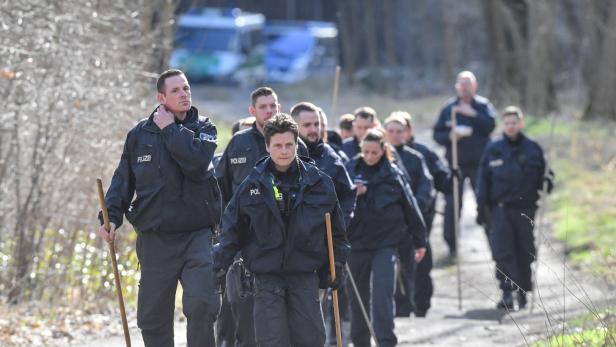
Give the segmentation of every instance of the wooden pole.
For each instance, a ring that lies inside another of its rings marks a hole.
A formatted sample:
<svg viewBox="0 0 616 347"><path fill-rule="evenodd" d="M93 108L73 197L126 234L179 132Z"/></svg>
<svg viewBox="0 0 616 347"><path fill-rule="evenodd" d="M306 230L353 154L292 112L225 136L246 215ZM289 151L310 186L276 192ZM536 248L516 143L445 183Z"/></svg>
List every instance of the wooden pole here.
<svg viewBox="0 0 616 347"><path fill-rule="evenodd" d="M330 213L326 213L325 217L326 221L327 240L328 246L329 261L331 278L332 281L335 281L336 277L335 268L335 264L333 246L332 232L331 223L331 218ZM342 340L340 320L340 316L338 298L338 294L337 289L333 289L332 292L335 322L337 345L337 347L342 347Z"/></svg>
<svg viewBox="0 0 616 347"><path fill-rule="evenodd" d="M123 297L122 292L120 278L117 265L116 254L113 239L108 244L109 251L112 262L114 276L116 289L122 322L126 345L127 347L131 347L131 343ZM109 233L110 227L109 216L105 201L101 178L97 178L97 189L104 223L104 227Z"/></svg>
<svg viewBox="0 0 616 347"><path fill-rule="evenodd" d="M462 298L461 277L459 236L460 232L460 184L458 176L454 174L453 181L454 218L454 227L456 251L456 266L457 278L458 304L459 310L462 310ZM452 168L457 171L459 170L458 161L458 147L457 134L455 134L457 123L455 110L455 106L452 106L451 111L451 128L455 135L451 138L452 144Z"/></svg>

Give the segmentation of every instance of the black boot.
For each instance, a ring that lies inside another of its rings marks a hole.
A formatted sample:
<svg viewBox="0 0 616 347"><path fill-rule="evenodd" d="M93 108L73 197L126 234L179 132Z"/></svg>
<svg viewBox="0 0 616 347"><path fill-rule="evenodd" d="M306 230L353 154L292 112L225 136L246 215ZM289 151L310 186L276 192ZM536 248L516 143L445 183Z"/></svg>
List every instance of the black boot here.
<svg viewBox="0 0 616 347"><path fill-rule="evenodd" d="M518 309L522 309L526 308L527 302L527 300L526 293L520 290L518 290L517 295L518 305Z"/></svg>
<svg viewBox="0 0 616 347"><path fill-rule="evenodd" d="M502 309L513 310L514 308L513 298L511 290L504 290L503 292L502 299L498 302L497 307L498 309Z"/></svg>

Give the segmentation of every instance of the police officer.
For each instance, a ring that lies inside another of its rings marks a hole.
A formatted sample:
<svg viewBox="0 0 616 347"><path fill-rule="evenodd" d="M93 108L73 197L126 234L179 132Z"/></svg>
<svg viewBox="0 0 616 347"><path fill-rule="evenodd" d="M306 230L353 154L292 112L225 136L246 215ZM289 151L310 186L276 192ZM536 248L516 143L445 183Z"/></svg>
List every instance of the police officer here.
<svg viewBox="0 0 616 347"><path fill-rule="evenodd" d="M456 138L458 142L458 161L463 180L469 178L471 185L475 191L478 165L484 148L489 141L489 137L495 126L495 111L489 100L476 94L478 85L475 75L469 71L464 71L458 74L455 86L458 97L449 100L441 111L440 115L434 127L433 136L435 141L446 147L446 156L451 168L452 152L452 138ZM453 194L446 194L445 218L443 234L452 258L456 255L454 214L453 207L454 202ZM452 107L456 116L457 127L453 130L451 122L451 115ZM463 194L463 184L461 184L460 194Z"/></svg>
<svg viewBox="0 0 616 347"><path fill-rule="evenodd" d="M384 125L388 142L392 145L394 149L393 153L398 167L407 175L410 182L410 185L424 219L426 218L433 203L435 196L432 179L421 153L405 145L406 135L407 130L406 125L406 119L401 116L402 111L395 111L384 121ZM413 252L412 243L407 239L398 246L398 250L400 261L400 273L399 290L396 291L396 316L407 317L416 310L414 298L415 292L415 280L416 264L412 256Z"/></svg>
<svg viewBox="0 0 616 347"><path fill-rule="evenodd" d="M346 154L342 149L342 144L343 140L339 133L334 130L328 128L328 118L323 109L319 107L318 110L318 114L319 116L321 129L320 130L320 136L323 142L327 143L336 153L339 156L343 163L350 161Z"/></svg>
<svg viewBox="0 0 616 347"><path fill-rule="evenodd" d="M431 298L433 294L433 285L430 273L433 266L433 260L429 238L432 225L436 212L436 199L433 199L427 210L423 214L428 237L425 257L416 265L415 282L415 317L425 317L431 305ZM424 144L420 143L415 140L411 114L404 112L396 113L406 120L405 141L408 146L416 150L422 154L428 169L433 179L434 188L439 192L445 194L452 194L452 180L454 175L434 151Z"/></svg>
<svg viewBox="0 0 616 347"><path fill-rule="evenodd" d="M329 176L333 181L345 222L345 226L350 222L355 206L356 195L354 186L341 159L336 152L328 143L324 143L322 138L323 134L323 123L321 123L320 110L316 105L308 102L301 102L291 107L291 114L298 125L299 132L299 136L307 145L310 158L314 160L317 167ZM348 306L346 291L346 286L342 285L338 290L340 310L343 323L349 321ZM333 319L330 319L330 323L328 337L335 337L335 323ZM348 323L343 325L343 330L347 329ZM330 340L330 344L335 344L335 340ZM324 307L331 308L327 302ZM343 276L344 272L338 275ZM327 270L322 272L327 274Z"/></svg>
<svg viewBox="0 0 616 347"><path fill-rule="evenodd" d="M309 157L314 160L317 167L328 175L334 183L342 212L345 220L345 225L349 223L355 206L355 189L353 184L341 159L329 144L325 143L320 135L322 127L320 122L319 109L316 105L308 102L301 102L291 107L291 115L297 124L299 131L299 138L307 145Z"/></svg>
<svg viewBox="0 0 616 347"><path fill-rule="evenodd" d="M263 132L264 123L280 110L277 94L270 87L259 87L251 93L251 103L248 110L251 116L255 117L255 121L249 129L240 131L233 136L226 148L216 169L216 174L223 197L223 206L226 206L242 181L246 178L260 159L268 155L266 148ZM239 300L233 300L233 304L229 305L229 298L223 301L221 316L225 317L229 313L233 314L236 327L225 325L218 328L218 334L221 338L229 335L228 330L233 330L240 347L256 346L254 335L254 324L252 316L253 307L251 295ZM305 145L300 139L298 149L301 155L309 156ZM225 295L231 293L227 291Z"/></svg>
<svg viewBox="0 0 616 347"><path fill-rule="evenodd" d="M352 248L349 260L349 265L360 294L360 299L353 295L351 299L351 338L355 347L370 346L370 335L357 300L362 300L365 307L371 308L371 319L379 346L396 346L397 339L394 333L394 322L393 301L395 277L396 247L404 238L412 238L412 243L415 248L415 260L419 262L425 253L426 236L424 223L412 192L402 172L394 165L390 163L387 144L383 133L376 129L370 129L362 141L360 156L348 163L346 168L357 187L358 198L354 215L348 228L348 236Z"/></svg>
<svg viewBox="0 0 616 347"><path fill-rule="evenodd" d="M541 147L523 134L523 114L518 107L507 107L502 114L503 128L503 137L490 143L485 150L482 157L478 179L477 200L478 204L478 223L483 224L489 220L490 228L489 237L493 259L496 263L496 275L503 293L497 308L514 309L512 292L517 289L517 299L519 308L524 308L527 302L526 293L532 290L531 273L531 265L535 257L535 249L533 231L533 223L540 191L545 181L549 192L551 190L553 173L546 174L546 165Z"/></svg>
<svg viewBox="0 0 616 347"><path fill-rule="evenodd" d="M358 108L354 111L354 117L352 129L353 129L353 137L345 139L342 145L342 149L350 160L352 159L361 152L360 143L368 130L375 127L376 123L376 112L373 108L366 106Z"/></svg>
<svg viewBox="0 0 616 347"><path fill-rule="evenodd" d="M121 158L106 195L106 199L111 225L109 233L101 226L98 233L108 242L114 239L116 229L121 226L125 215L137 232L137 253L141 268L141 277L139 285L137 323L141 330L145 346L173 346L173 329L175 296L178 280L182 282L183 292L183 310L187 320L187 346L214 346L214 322L219 309L220 297L216 290L211 251L212 228L220 222L221 202L211 163L217 144L216 128L207 118L199 116L197 109L191 106L191 90L185 75L179 70L168 70L161 74L157 82L157 99L161 105L147 118L142 120L128 133Z"/></svg>
<svg viewBox="0 0 616 347"><path fill-rule="evenodd" d="M223 230L215 255L215 268L220 279L238 251L242 251L246 265L255 277L254 311L256 340L259 346L324 346L325 335L321 310L318 298L319 280L316 271L328 263L328 257L326 240L325 214L331 212L335 258L338 271L342 271L349 250L342 213L337 200L334 185L329 177L312 164L297 157L298 133L297 125L289 115L278 114L265 123L264 130L266 147L270 155L259 162L239 187L226 209L223 218ZM330 281L330 286L337 285Z"/></svg>

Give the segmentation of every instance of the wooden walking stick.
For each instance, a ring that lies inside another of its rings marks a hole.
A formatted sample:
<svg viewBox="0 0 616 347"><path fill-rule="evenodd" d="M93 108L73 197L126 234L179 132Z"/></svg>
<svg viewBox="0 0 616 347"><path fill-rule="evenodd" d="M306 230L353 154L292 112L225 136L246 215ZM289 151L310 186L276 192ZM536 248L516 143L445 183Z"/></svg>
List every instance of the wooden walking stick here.
<svg viewBox="0 0 616 347"><path fill-rule="evenodd" d="M458 300L458 304L459 310L462 310L462 299L461 276L459 244L460 222L459 220L460 216L460 184L458 176L454 174L453 181L454 216L454 228L456 251L456 266L457 278ZM458 161L458 145L457 134L455 134L457 123L455 112L455 106L452 106L451 111L451 128L454 133L452 140L452 168L459 172Z"/></svg>
<svg viewBox="0 0 616 347"><path fill-rule="evenodd" d="M326 213L325 217L326 221L327 240L328 246L329 261L330 269L330 273L332 282L336 280L335 263L334 257L333 244L331 222L331 217L330 213ZM337 344L337 347L342 347L342 340L340 318L339 306L338 299L338 294L337 289L332 289L332 301L334 312Z"/></svg>
<svg viewBox="0 0 616 347"><path fill-rule="evenodd" d="M114 276L116 289L122 322L126 346L130 347L131 343L123 297L122 292L119 272L118 269L115 249L113 239L108 244L109 251L112 262ZM110 232L110 225L108 212L105 201L101 178L97 178L97 187L100 205L103 217L105 231Z"/></svg>

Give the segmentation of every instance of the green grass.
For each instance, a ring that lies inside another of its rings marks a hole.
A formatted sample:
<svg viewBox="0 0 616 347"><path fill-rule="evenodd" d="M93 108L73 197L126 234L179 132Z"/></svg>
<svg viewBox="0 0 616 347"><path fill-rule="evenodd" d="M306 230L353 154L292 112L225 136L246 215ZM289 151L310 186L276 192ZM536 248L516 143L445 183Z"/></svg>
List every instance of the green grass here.
<svg viewBox="0 0 616 347"><path fill-rule="evenodd" d="M598 313L598 315L590 314L585 315L575 318L568 322L569 330L576 331L568 334L561 334L547 338L547 339L533 343L531 347L596 347L613 346L616 342L616 325L614 318L613 309L608 309Z"/></svg>
<svg viewBox="0 0 616 347"><path fill-rule="evenodd" d="M232 136L231 133L231 126L233 125L223 120L218 118L212 117L212 121L216 126L218 134L218 145L217 152L222 152L226 147Z"/></svg>
<svg viewBox="0 0 616 347"><path fill-rule="evenodd" d="M616 185L613 180L615 174L613 166L606 165L616 154L609 144L613 141L610 135L613 124L589 122L581 122L575 119L547 118L536 118L528 117L526 131L531 137L539 140L545 148L546 152L551 151L552 165L556 174L557 187L551 197L549 212L554 222L554 235L556 239L565 242L570 259L575 265L599 275L612 283L616 283L616 273L612 270L616 263ZM554 137L552 143L548 143L552 125Z"/></svg>

